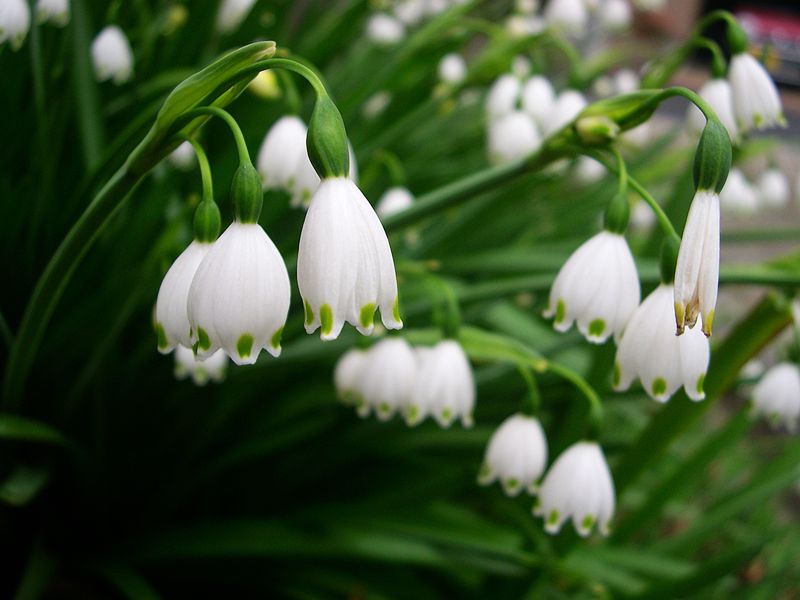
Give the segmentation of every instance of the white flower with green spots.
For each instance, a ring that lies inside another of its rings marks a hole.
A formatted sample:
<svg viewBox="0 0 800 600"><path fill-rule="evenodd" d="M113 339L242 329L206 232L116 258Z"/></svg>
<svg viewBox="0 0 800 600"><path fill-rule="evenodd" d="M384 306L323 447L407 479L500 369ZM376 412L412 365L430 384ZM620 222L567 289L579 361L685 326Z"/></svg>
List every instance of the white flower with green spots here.
<svg viewBox="0 0 800 600"><path fill-rule="evenodd" d="M682 336L675 336L673 297L673 285L661 284L637 308L626 327L619 344L615 361L613 383L615 391L627 390L633 380L638 377L648 395L659 402L666 402L682 385L690 399L697 401L704 399L703 385L710 358L709 341L698 327L688 328Z"/></svg>
<svg viewBox="0 0 800 600"><path fill-rule="evenodd" d="M127 38L122 30L113 24L104 28L94 39L91 46L91 55L97 80L102 82L111 79L116 86L125 83L133 76L133 54Z"/></svg>
<svg viewBox="0 0 800 600"><path fill-rule="evenodd" d="M795 431L800 417L800 370L797 365L783 361L769 369L754 388L752 393L753 409L756 414L767 416L775 427L782 425L791 431Z"/></svg>
<svg viewBox="0 0 800 600"><path fill-rule="evenodd" d="M524 489L533 494L538 490L538 482L547 464L547 445L545 435L539 421L534 417L518 413L507 418L494 433L489 442L478 478L479 484L488 485L498 480L507 496L514 496Z"/></svg>
<svg viewBox="0 0 800 600"><path fill-rule="evenodd" d="M409 344L403 338L389 337L378 342L368 350L361 371L357 388L360 395L355 405L359 416L365 417L372 413L380 420L388 420L399 410L404 409L410 402L417 374L417 362L415 353Z"/></svg>
<svg viewBox="0 0 800 600"><path fill-rule="evenodd" d="M568 89L561 92L552 104L546 119L541 124L543 131L544 137L548 137L556 133L575 119L587 105L586 97L580 92L572 89Z"/></svg>
<svg viewBox="0 0 800 600"><path fill-rule="evenodd" d="M370 335L373 329L375 312L379 307L383 324L388 329L401 329L402 323L399 313L396 277L392 254L386 234L373 208L353 181L344 177L324 179L311 201L301 233L297 269L299 291L304 301L306 332L311 333L320 328L322 340L332 340L338 337L345 322L349 322L365 335Z"/></svg>
<svg viewBox="0 0 800 600"><path fill-rule="evenodd" d="M210 356L221 347L237 365L254 364L262 348L277 357L281 351L280 340L290 304L290 284L285 264L279 252L265 231L257 224L234 221L215 242L199 266L190 287L188 299L188 316L196 352L201 359Z"/></svg>
<svg viewBox="0 0 800 600"><path fill-rule="evenodd" d="M728 74L733 93L733 101L734 111L739 129L745 131L755 128L764 129L777 126L785 126L786 122L783 112L779 93L770 75L760 63L753 56L746 52L741 52L731 58Z"/></svg>
<svg viewBox="0 0 800 600"><path fill-rule="evenodd" d="M22 45L27 36L30 25L30 10L27 0L0 0L0 45L8 41L12 50L18 50Z"/></svg>
<svg viewBox="0 0 800 600"><path fill-rule="evenodd" d="M613 517L615 509L615 495L613 481L601 448L596 442L580 441L567 448L555 461L545 476L533 511L535 515L543 517L546 531L552 534L558 533L566 520L571 518L577 533L584 537L588 536L596 524L602 535L608 535L610 522Z"/></svg>
<svg viewBox="0 0 800 600"><path fill-rule="evenodd" d="M575 251L560 270L551 289L548 306L544 313L545 318L554 318L554 328L563 333L571 328L573 321L577 321L578 328L590 343L602 344L612 335L619 336L639 303L640 289L637 270L632 255L623 235L604 230L588 240Z"/></svg>
<svg viewBox="0 0 800 600"><path fill-rule="evenodd" d="M179 345L175 350L175 363L174 374L176 378L180 380L190 377L196 386L204 386L210 381L218 383L223 382L227 370L228 358L223 350L218 350L210 356L204 360L197 359L192 350Z"/></svg>
<svg viewBox="0 0 800 600"><path fill-rule="evenodd" d="M334 367L333 379L337 397L344 405L356 405L360 403L361 395L359 387L367 356L367 351L357 348L353 348L344 353L337 361Z"/></svg>

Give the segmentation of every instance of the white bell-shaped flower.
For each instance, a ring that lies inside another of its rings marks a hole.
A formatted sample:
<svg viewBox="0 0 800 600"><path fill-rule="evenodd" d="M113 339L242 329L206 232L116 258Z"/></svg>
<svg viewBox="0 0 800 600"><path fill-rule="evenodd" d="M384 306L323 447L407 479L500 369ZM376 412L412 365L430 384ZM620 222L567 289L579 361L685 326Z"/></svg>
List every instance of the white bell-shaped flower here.
<svg viewBox="0 0 800 600"><path fill-rule="evenodd" d="M773 127L777 125L785 126L785 119L778 91L770 75L760 63L751 55L746 52L741 52L731 58L728 75L732 90L734 111L739 129L745 131L755 128L762 129Z"/></svg>
<svg viewBox="0 0 800 600"><path fill-rule="evenodd" d="M8 41L12 50L18 50L22 45L27 36L30 25L30 10L27 0L0 0L0 45Z"/></svg>
<svg viewBox="0 0 800 600"><path fill-rule="evenodd" d="M727 79L723 78L714 78L705 83L700 89L698 93L711 107L727 130L732 141L738 140L738 129L734 112L733 91ZM699 135L703 130L706 124L706 119L702 112L694 104L690 104L687 113L688 126L692 132Z"/></svg>
<svg viewBox="0 0 800 600"><path fill-rule="evenodd" d="M383 13L376 13L371 16L368 21L366 30L367 36L371 41L379 45L388 46L394 45L402 41L405 36L405 28L402 22L393 16Z"/></svg>
<svg viewBox="0 0 800 600"><path fill-rule="evenodd" d="M368 119L374 119L383 114L391 103L392 99L392 95L388 92L384 90L381 90L369 97L364 103L362 109L363 115Z"/></svg>
<svg viewBox="0 0 800 600"><path fill-rule="evenodd" d="M403 211L410 207L414 202L414 197L408 189L404 187L397 186L389 189L381 196L376 206L376 214L383 220L390 216Z"/></svg>
<svg viewBox="0 0 800 600"><path fill-rule="evenodd" d="M795 431L800 417L800 370L797 365L783 361L769 369L754 388L752 393L753 409L756 414L765 416L772 421L774 426L782 425L791 431Z"/></svg>
<svg viewBox="0 0 800 600"><path fill-rule="evenodd" d="M359 401L356 405L359 416L366 417L372 412L381 420L388 420L399 410L403 410L410 404L418 369L416 356L412 348L403 338L393 338L382 339L368 351L362 369L358 388L360 395Z"/></svg>
<svg viewBox="0 0 800 600"><path fill-rule="evenodd" d="M61 27L65 26L69 22L70 14L70 5L69 0L37 0L36 7L37 18L40 23L50 22L54 25Z"/></svg>
<svg viewBox="0 0 800 600"><path fill-rule="evenodd" d="M585 0L550 0L545 7L544 17L548 25L561 29L568 34L581 35L585 33L588 27L589 19L589 13L586 5Z"/></svg>
<svg viewBox="0 0 800 600"><path fill-rule="evenodd" d="M574 120L587 105L585 97L579 92L575 90L568 89L561 92L556 99L552 106L547 118L542 124L544 136L548 137L561 129Z"/></svg>
<svg viewBox="0 0 800 600"><path fill-rule="evenodd" d="M720 209L719 196L711 190L699 190L695 195L689 210L679 250L675 275L675 284L674 295L676 320L679 334L683 332L685 324L692 328L701 314L703 332L707 335L711 334L718 289L720 246Z"/></svg>
<svg viewBox="0 0 800 600"><path fill-rule="evenodd" d="M118 26L111 25L104 28L94 39L91 46L91 54L97 81L105 81L111 79L115 84L119 85L129 80L133 73L133 54L127 38L122 30Z"/></svg>
<svg viewBox="0 0 800 600"><path fill-rule="evenodd" d="M630 69L620 69L613 75L612 83L615 93L619 95L628 94L637 91L640 87L641 82L639 77L636 72Z"/></svg>
<svg viewBox="0 0 800 600"><path fill-rule="evenodd" d="M487 94L485 106L487 115L490 122L515 110L521 94L521 84L518 78L510 74L505 74L498 78L491 86Z"/></svg>
<svg viewBox="0 0 800 600"><path fill-rule="evenodd" d="M710 356L709 342L698 327L690 328L681 336L675 336L674 309L674 291L672 285L661 284L646 298L633 314L622 335L616 355L613 383L616 391L626 390L637 376L648 395L659 402L666 402L682 385L691 400L699 401L705 398L703 387Z"/></svg>
<svg viewBox="0 0 800 600"><path fill-rule="evenodd" d="M512 38L519 39L539 34L546 28L546 23L544 19L538 15L520 14L515 14L508 17L505 22L505 29Z"/></svg>
<svg viewBox="0 0 800 600"><path fill-rule="evenodd" d="M426 0L399 0L391 3L394 15L403 23L408 26L414 26L419 24L424 18L426 11Z"/></svg>
<svg viewBox="0 0 800 600"><path fill-rule="evenodd" d="M544 432L538 420L534 417L518 413L507 418L493 434L489 442L478 478L479 484L488 485L499 479L505 493L510 496L514 496L524 489L533 494L538 490L538 482L543 473L547 463L547 445Z"/></svg>
<svg viewBox="0 0 800 600"><path fill-rule="evenodd" d="M586 156L582 156L576 161L575 171L575 175L578 181L583 184L589 184L594 183L600 180L606 175L607 171L605 166L591 157Z"/></svg>
<svg viewBox="0 0 800 600"><path fill-rule="evenodd" d="M324 179L313 197L301 232L297 271L299 290L304 300L306 332L311 333L321 326L321 339L336 340L346 320L366 336L372 332L375 308L380 308L382 322L387 329L398 329L402 327L398 306L396 277L392 255L387 236L374 210L357 186L349 179L342 177Z"/></svg>
<svg viewBox="0 0 800 600"><path fill-rule="evenodd" d="M221 348L239 365L255 363L261 350L265 349L275 357L281 352L280 338L287 316L290 300L290 284L285 264L277 248L261 226L256 223L243 223L235 220L215 242L199 266L190 287L187 306L190 325L198 356L203 359Z"/></svg>
<svg viewBox="0 0 800 600"><path fill-rule="evenodd" d="M542 482L534 509L534 515L544 517L546 532L553 534L558 533L566 520L571 518L577 533L584 537L588 536L596 523L601 535L608 535L610 522L613 517L615 509L615 492L611 475L601 448L596 442L580 441L567 448L553 463Z"/></svg>
<svg viewBox="0 0 800 600"><path fill-rule="evenodd" d="M532 118L525 112L518 110L506 114L490 123L488 137L488 150L491 163L502 164L522 159L534 153L541 145L541 139Z"/></svg>
<svg viewBox="0 0 800 600"><path fill-rule="evenodd" d="M787 176L780 170L776 168L770 168L762 173L759 177L756 184L760 201L764 207L779 209L787 206L791 198L792 193L790 183Z"/></svg>
<svg viewBox="0 0 800 600"><path fill-rule="evenodd" d="M556 98L556 94L550 81L545 76L537 75L528 79L522 89L522 104L523 110L529 114L541 128L543 126L551 111Z"/></svg>
<svg viewBox="0 0 800 600"><path fill-rule="evenodd" d="M168 155L167 159L171 165L180 170L187 171L193 168L196 162L196 157L195 152L190 142L184 141L179 145Z"/></svg>
<svg viewBox="0 0 800 600"><path fill-rule="evenodd" d="M176 378L180 380L190 377L196 386L204 386L210 381L218 383L224 380L227 371L228 359L224 351L220 349L202 361L196 357L191 349L178 345L175 349L175 361L174 374Z"/></svg>
<svg viewBox="0 0 800 600"><path fill-rule="evenodd" d="M727 179L724 186L719 195L721 209L733 213L744 215L754 214L758 208L759 200L757 191L748 181L743 172L739 169L735 167L730 169Z"/></svg>
<svg viewBox="0 0 800 600"><path fill-rule="evenodd" d="M216 18L216 28L218 32L225 34L229 34L237 30L249 14L257 0L222 0Z"/></svg>
<svg viewBox="0 0 800 600"><path fill-rule="evenodd" d="M615 32L621 31L630 27L633 21L633 10L628 0L604 0L598 9L598 13L601 27L606 31Z"/></svg>
<svg viewBox="0 0 800 600"><path fill-rule="evenodd" d="M349 350L340 357L336 363L333 374L334 384L338 398L344 405L358 405L361 401L361 397L360 384L367 357L367 352L358 348L354 348Z"/></svg>
<svg viewBox="0 0 800 600"><path fill-rule="evenodd" d="M461 83L465 80L467 73L467 64L463 57L457 53L449 53L442 58L438 65L437 71L439 79L447 84L456 85Z"/></svg>
<svg viewBox="0 0 800 600"><path fill-rule="evenodd" d="M164 354L168 353L178 346L192 348L193 343L187 309L187 303L190 287L200 264L213 244L194 240L178 257L167 272L162 281L157 298L155 316L158 339L158 351Z"/></svg>
<svg viewBox="0 0 800 600"><path fill-rule="evenodd" d="M638 305L640 298L640 289L637 270L632 255L623 235L604 230L588 240L574 252L560 270L551 289L548 306L544 313L547 318L554 317L554 328L562 333L568 330L576 320L579 329L589 342L600 344L605 342L609 336L620 334Z"/></svg>
<svg viewBox="0 0 800 600"><path fill-rule="evenodd" d="M418 349L419 368L411 401L405 411L406 422L410 425L416 425L430 415L443 427L449 427L453 421L460 418L463 426L471 427L473 423L472 417L476 394L474 377L467 357L461 345L455 340L448 339L439 342L431 348Z"/></svg>

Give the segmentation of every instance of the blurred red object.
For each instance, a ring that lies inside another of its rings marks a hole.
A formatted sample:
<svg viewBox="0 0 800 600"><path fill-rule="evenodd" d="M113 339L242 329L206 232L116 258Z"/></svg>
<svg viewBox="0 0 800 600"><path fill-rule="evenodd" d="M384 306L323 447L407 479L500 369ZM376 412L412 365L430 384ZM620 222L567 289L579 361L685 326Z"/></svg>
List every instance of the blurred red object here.
<svg viewBox="0 0 800 600"><path fill-rule="evenodd" d="M746 6L737 10L735 15L748 33L751 43L751 52L759 58L777 81L794 85L800 85L800 14L786 10L761 8L757 6Z"/></svg>

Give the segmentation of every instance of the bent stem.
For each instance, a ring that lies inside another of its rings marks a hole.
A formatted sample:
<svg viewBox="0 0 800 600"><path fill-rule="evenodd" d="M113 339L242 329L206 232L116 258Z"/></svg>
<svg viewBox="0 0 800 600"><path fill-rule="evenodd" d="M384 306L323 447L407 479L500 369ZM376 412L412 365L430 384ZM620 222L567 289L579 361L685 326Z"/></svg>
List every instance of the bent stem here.
<svg viewBox="0 0 800 600"><path fill-rule="evenodd" d="M579 374L566 366L547 360L546 360L538 366L544 371L548 371L568 381L582 393L589 405L589 437L596 437L600 430L603 422L604 413L601 400L591 385Z"/></svg>
<svg viewBox="0 0 800 600"><path fill-rule="evenodd" d="M250 164L251 162L248 149L241 129L236 121L230 113L218 107L211 106L200 107L184 113L179 121L184 121L189 122L200 116L208 115L217 117L223 120L229 128L235 140L239 157L240 163L245 164Z"/></svg>
<svg viewBox="0 0 800 600"><path fill-rule="evenodd" d="M192 145L196 155L201 175L202 185L202 200L214 202L213 189L213 184L209 161L203 148L195 138L191 137L184 138Z"/></svg>

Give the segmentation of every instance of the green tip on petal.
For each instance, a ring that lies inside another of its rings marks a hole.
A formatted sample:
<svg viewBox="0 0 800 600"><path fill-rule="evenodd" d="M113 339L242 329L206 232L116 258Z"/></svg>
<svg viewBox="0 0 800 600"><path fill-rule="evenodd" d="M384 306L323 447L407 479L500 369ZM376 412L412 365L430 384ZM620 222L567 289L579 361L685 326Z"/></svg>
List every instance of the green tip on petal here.
<svg viewBox="0 0 800 600"><path fill-rule="evenodd" d="M310 304L307 300L304 300L304 304L305 322L306 325L310 325L314 320L314 315L313 310Z"/></svg>
<svg viewBox="0 0 800 600"><path fill-rule="evenodd" d="M208 350L211 346L209 337L206 331L202 327L198 327L197 332L197 338L196 349L203 351Z"/></svg>
<svg viewBox="0 0 800 600"><path fill-rule="evenodd" d="M480 484L485 485L489 483L491 479L492 473L491 467L487 463L483 463L480 468L478 474L477 479Z"/></svg>
<svg viewBox="0 0 800 600"><path fill-rule="evenodd" d="M451 409L450 408L446 408L442 410L441 415L444 421L449 421L453 418L453 414Z"/></svg>
<svg viewBox="0 0 800 600"><path fill-rule="evenodd" d="M399 298L396 298L394 302L392 310L392 314L394 318L397 322L401 322L402 320L400 315L399 306Z"/></svg>
<svg viewBox="0 0 800 600"><path fill-rule="evenodd" d="M254 340L253 336L249 334L244 334L240 336L237 342L237 352L241 358L247 358L251 355Z"/></svg>
<svg viewBox="0 0 800 600"><path fill-rule="evenodd" d="M508 479L504 482L504 487L507 491L512 492L516 491L520 487L520 483L518 479L512 477Z"/></svg>
<svg viewBox="0 0 800 600"><path fill-rule="evenodd" d="M281 339L283 331L283 327L279 327L281 328L277 329L271 338L270 343L272 348L276 349L276 350L280 348Z"/></svg>
<svg viewBox="0 0 800 600"><path fill-rule="evenodd" d="M702 321L702 330L706 337L710 337L712 334L712 326L714 318L715 312L712 308L703 318Z"/></svg>
<svg viewBox="0 0 800 600"><path fill-rule="evenodd" d="M585 530L590 530L593 526L595 522L595 521L594 517L590 515L586 515L583 519L581 523L582 528Z"/></svg>
<svg viewBox="0 0 800 600"><path fill-rule="evenodd" d="M682 334L684 330L685 318L685 309L683 305L676 302L674 305L674 310L676 319L677 329L677 335Z"/></svg>
<svg viewBox="0 0 800 600"><path fill-rule="evenodd" d="M615 387L619 385L621 380L621 367L619 362L615 362L613 369L613 377L612 382Z"/></svg>
<svg viewBox="0 0 800 600"><path fill-rule="evenodd" d="M704 395L704 386L705 372L698 377L698 379L696 385L696 390L698 394L703 395Z"/></svg>
<svg viewBox="0 0 800 600"><path fill-rule="evenodd" d="M652 384L652 391L655 396L663 396L666 392L667 386L666 382L663 378L659 377L654 380Z"/></svg>
<svg viewBox="0 0 800 600"><path fill-rule="evenodd" d="M604 319L596 319L590 322L588 330L590 335L596 337L600 337L603 333L605 329L606 325Z"/></svg>
<svg viewBox="0 0 800 600"><path fill-rule="evenodd" d="M365 328L369 328L373 326L374 319L374 315L376 308L374 303L367 303L361 308L359 320L361 325Z"/></svg>
<svg viewBox="0 0 800 600"><path fill-rule="evenodd" d="M566 307L565 303L563 299L559 299L557 303L554 322L557 324L562 322L566 316Z"/></svg>
<svg viewBox="0 0 800 600"><path fill-rule="evenodd" d="M558 510L552 510L549 514L547 520L547 524L550 525L557 525L559 518L559 514Z"/></svg>
<svg viewBox="0 0 800 600"><path fill-rule="evenodd" d="M163 327L160 323L156 323L155 327L156 331L158 348L162 350L167 349L168 343L165 331Z"/></svg>
<svg viewBox="0 0 800 600"><path fill-rule="evenodd" d="M331 333L333 326L333 322L332 309L329 304L323 304L320 308L320 315L321 329L323 334L327 335Z"/></svg>

